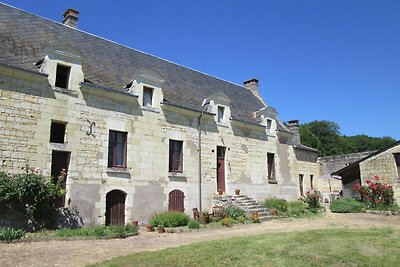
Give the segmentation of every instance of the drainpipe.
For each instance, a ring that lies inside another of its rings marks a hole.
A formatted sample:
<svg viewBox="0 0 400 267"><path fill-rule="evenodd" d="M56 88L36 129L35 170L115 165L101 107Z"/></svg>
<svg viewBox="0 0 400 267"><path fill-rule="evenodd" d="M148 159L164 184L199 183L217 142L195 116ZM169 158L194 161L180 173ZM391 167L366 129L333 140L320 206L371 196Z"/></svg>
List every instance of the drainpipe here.
<svg viewBox="0 0 400 267"><path fill-rule="evenodd" d="M201 119L203 115L203 113L202 111L200 115L198 118L198 140L199 154L198 158L199 184L199 211L202 211L202 181L201 162Z"/></svg>

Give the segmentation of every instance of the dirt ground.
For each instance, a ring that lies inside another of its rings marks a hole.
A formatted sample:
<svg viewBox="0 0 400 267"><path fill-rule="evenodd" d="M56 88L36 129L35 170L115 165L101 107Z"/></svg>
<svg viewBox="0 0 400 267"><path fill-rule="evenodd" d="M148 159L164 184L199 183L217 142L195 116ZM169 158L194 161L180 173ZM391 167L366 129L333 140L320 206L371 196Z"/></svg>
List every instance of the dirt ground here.
<svg viewBox="0 0 400 267"><path fill-rule="evenodd" d="M159 250L171 247L177 247L183 245L202 241L223 239L240 236L256 235L264 233L279 232L304 231L315 229L342 228L351 228L392 227L400 230L400 216L390 216L367 214L335 214L328 212L322 216L317 218L275 220L264 222L260 224L239 225L231 228L221 228L205 230L190 231L182 233L177 233L159 234L154 232L148 233L142 228L139 235L125 239L99 240L51 241L13 243L11 244L0 244L0 266L83 266L87 264L99 262L119 256L125 255L137 252Z"/></svg>

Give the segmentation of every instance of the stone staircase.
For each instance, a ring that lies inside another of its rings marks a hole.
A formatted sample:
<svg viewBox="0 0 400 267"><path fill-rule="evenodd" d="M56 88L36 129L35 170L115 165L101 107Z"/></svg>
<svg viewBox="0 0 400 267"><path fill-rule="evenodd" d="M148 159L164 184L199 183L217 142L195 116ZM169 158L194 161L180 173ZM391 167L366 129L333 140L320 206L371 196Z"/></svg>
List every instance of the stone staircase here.
<svg viewBox="0 0 400 267"><path fill-rule="evenodd" d="M214 204L217 205L226 206L230 204L238 207L242 209L247 213L249 217L255 212L257 212L259 217L260 222L269 220L274 218L276 216L272 216L270 209L262 207L257 201L247 196L243 195L217 195L219 196L214 196Z"/></svg>

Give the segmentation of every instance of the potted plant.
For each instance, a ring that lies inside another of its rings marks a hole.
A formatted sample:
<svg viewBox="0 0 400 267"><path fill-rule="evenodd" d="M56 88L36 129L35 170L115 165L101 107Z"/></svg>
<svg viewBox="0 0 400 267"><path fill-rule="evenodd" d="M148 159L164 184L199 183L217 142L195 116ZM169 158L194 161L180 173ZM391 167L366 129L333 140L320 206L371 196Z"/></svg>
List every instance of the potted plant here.
<svg viewBox="0 0 400 267"><path fill-rule="evenodd" d="M158 225L157 229L158 233L165 233L165 227L162 225Z"/></svg>
<svg viewBox="0 0 400 267"><path fill-rule="evenodd" d="M236 195L240 195L240 189L235 189L235 193Z"/></svg>
<svg viewBox="0 0 400 267"><path fill-rule="evenodd" d="M146 226L147 232L152 232L153 230L153 226L149 224L147 225Z"/></svg>

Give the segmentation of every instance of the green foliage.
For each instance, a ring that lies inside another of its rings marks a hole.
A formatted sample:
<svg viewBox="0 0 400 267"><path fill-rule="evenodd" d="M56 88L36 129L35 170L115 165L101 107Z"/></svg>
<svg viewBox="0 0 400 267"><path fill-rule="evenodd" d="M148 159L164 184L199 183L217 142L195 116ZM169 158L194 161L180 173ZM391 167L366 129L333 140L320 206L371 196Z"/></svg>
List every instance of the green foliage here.
<svg viewBox="0 0 400 267"><path fill-rule="evenodd" d="M56 230L55 237L86 237L84 236L92 237L121 238L125 238L129 236L136 235L138 234L138 227L130 224L124 226L105 226L87 227L75 229L62 229Z"/></svg>
<svg viewBox="0 0 400 267"><path fill-rule="evenodd" d="M364 207L363 203L353 198L349 197L345 197L337 200L335 200L330 204L330 208L331 212L336 213L361 213Z"/></svg>
<svg viewBox="0 0 400 267"><path fill-rule="evenodd" d="M162 212L155 215L150 219L150 224L154 227L158 227L156 226L162 225L165 227L172 227L185 226L189 223L190 217L184 213L175 211L165 211L167 212Z"/></svg>
<svg viewBox="0 0 400 267"><path fill-rule="evenodd" d="M13 240L21 239L25 235L25 231L21 229L16 229L8 227L0 227L0 241L9 243L10 242Z"/></svg>
<svg viewBox="0 0 400 267"><path fill-rule="evenodd" d="M47 227L51 226L57 216L57 208L58 199L63 196L65 192L62 188L61 183L53 183L50 178L46 178L41 175L30 173L11 175L1 172L0 175L0 208L8 210L13 210L23 214L30 220L41 227Z"/></svg>
<svg viewBox="0 0 400 267"><path fill-rule="evenodd" d="M197 220L190 220L188 224L187 225L188 228L191 229L199 229L200 227L200 222Z"/></svg>
<svg viewBox="0 0 400 267"><path fill-rule="evenodd" d="M246 217L246 212L243 210L235 206L231 205L225 208L225 214L226 216L235 220L236 220L241 217Z"/></svg>
<svg viewBox="0 0 400 267"><path fill-rule="evenodd" d="M385 147L395 142L396 140L390 137L384 137L380 138L376 137L370 137L365 135L347 136L342 136L340 133L340 128L337 123L330 121L323 120L321 121L313 121L300 126L300 131L301 139L303 144L317 149L321 151L321 155L325 156L352 153L377 150Z"/></svg>
<svg viewBox="0 0 400 267"><path fill-rule="evenodd" d="M384 210L388 210L395 206L396 202L394 196L394 191L392 186L387 184L382 184L380 181L381 178L378 176L373 176L373 180L367 179L366 181L366 185L363 186L358 184L355 185L355 190L357 190L361 195L364 203L368 209Z"/></svg>
<svg viewBox="0 0 400 267"><path fill-rule="evenodd" d="M222 219L221 222L222 225L227 227L231 227L234 224L238 222L234 219L229 217L226 217Z"/></svg>
<svg viewBox="0 0 400 267"><path fill-rule="evenodd" d="M308 204L309 209L313 209L313 211L318 208L320 207L320 198L321 196L319 191L315 190L311 190L311 191L306 192L304 197L304 201L307 205Z"/></svg>
<svg viewBox="0 0 400 267"><path fill-rule="evenodd" d="M266 199L263 203L263 206L270 209L275 209L279 211L277 212L286 212L288 208L288 203L285 199L273 198L268 198L270 199Z"/></svg>

